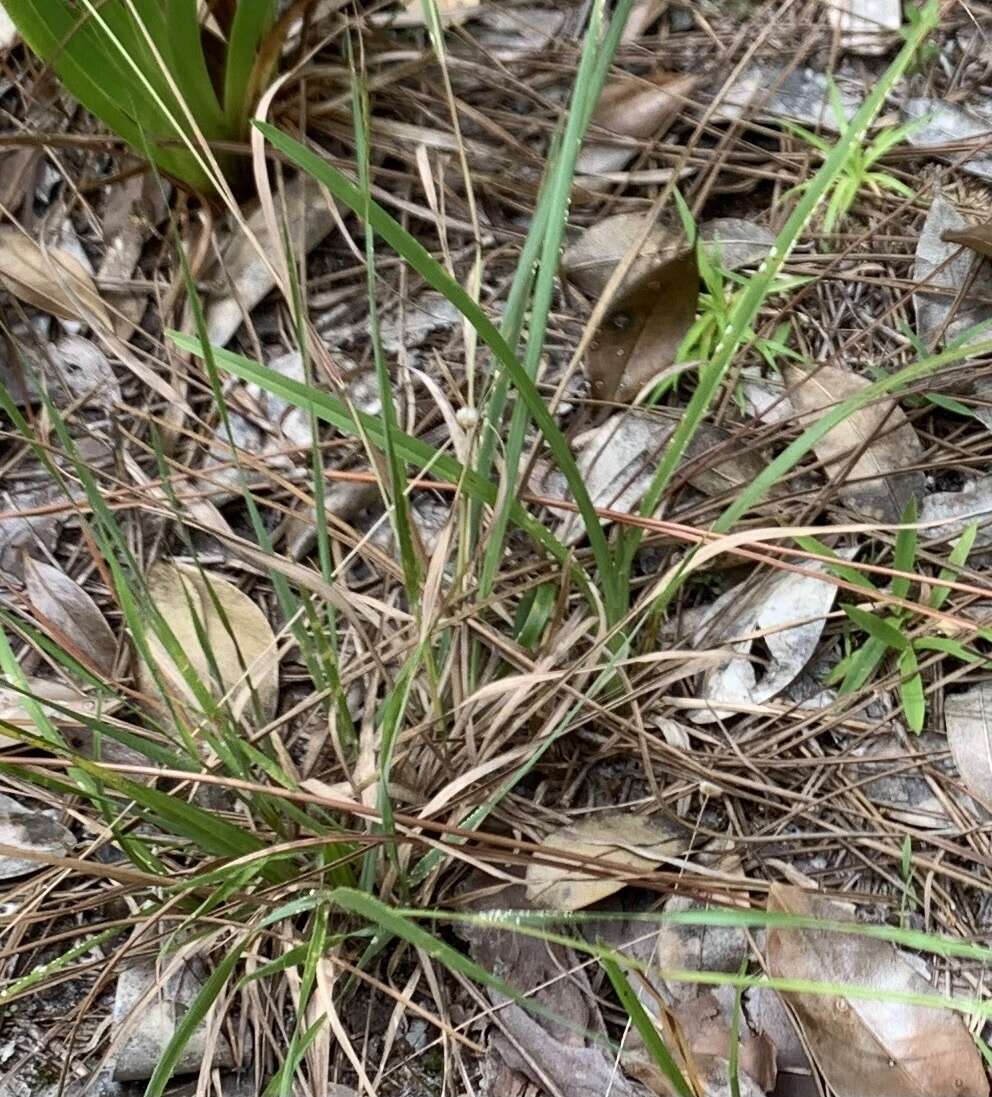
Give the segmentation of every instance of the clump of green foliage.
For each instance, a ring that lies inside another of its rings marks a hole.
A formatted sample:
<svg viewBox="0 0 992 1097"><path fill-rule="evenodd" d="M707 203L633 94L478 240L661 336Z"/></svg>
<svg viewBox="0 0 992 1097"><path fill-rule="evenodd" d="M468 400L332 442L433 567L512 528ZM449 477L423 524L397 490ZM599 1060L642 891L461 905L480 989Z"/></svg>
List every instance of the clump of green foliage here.
<svg viewBox="0 0 992 1097"><path fill-rule="evenodd" d="M210 151L212 144L245 140L251 113L277 62L281 37L276 22L277 0L212 0L206 6L203 22L197 0L11 0L3 5L29 47L50 66L72 94L95 116L168 175L196 190L209 194L236 176L233 154Z"/></svg>

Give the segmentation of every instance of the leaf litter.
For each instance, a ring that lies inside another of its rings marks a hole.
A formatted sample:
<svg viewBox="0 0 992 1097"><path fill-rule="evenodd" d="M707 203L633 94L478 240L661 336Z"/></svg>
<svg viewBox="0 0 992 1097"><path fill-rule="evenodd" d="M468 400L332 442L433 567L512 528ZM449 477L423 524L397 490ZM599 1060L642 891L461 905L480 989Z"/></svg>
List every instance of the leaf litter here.
<svg viewBox="0 0 992 1097"><path fill-rule="evenodd" d="M579 175L597 176L621 168L637 153L640 142L662 137L685 109L684 103L698 83L694 76L657 72L644 77L626 75L615 78L605 86L590 123L590 135L577 159L576 170ZM599 140L601 130L620 139L616 141Z"/></svg>
<svg viewBox="0 0 992 1097"><path fill-rule="evenodd" d="M973 230L969 230L965 219L949 199L938 193L933 198L917 242L913 271L914 283L920 288L913 290L918 336L929 350L939 343L948 345L974 326L992 319L992 266L983 260L977 260L969 241L978 241ZM976 340L988 337L977 334Z"/></svg>
<svg viewBox="0 0 992 1097"><path fill-rule="evenodd" d="M793 682L814 655L836 595L837 585L828 578L824 564L807 562L801 573L783 570L746 580L725 592L708 607L690 642L697 646L728 643L731 652L723 664L703 673L698 696L708 707L691 714L691 720L704 724L732 716L739 707L758 706L773 698ZM750 654L756 639L760 638L768 652L760 677Z"/></svg>
<svg viewBox="0 0 992 1097"><path fill-rule="evenodd" d="M58 858L68 855L76 845L76 840L71 831L51 817L49 813L28 808L11 797L0 794L0 844L10 849L0 854L0 879L6 879L37 871L45 866L45 861L39 858L31 859L31 854ZM13 851L22 851L27 856L19 857Z"/></svg>
<svg viewBox="0 0 992 1097"><path fill-rule="evenodd" d="M672 415L664 409L645 411L630 409L609 417L599 426L575 438L578 465L593 503L598 507L623 513L633 513L652 480L677 423ZM757 454L736 450L735 435L730 430L705 423L689 445L683 464L688 483L702 493L718 497L729 495L758 475L764 466ZM533 481L536 490L542 495L558 499L571 499L567 484L555 470L538 469ZM575 544L584 534L579 516L570 515L559 524L557 535L566 544Z"/></svg>
<svg viewBox="0 0 992 1097"><path fill-rule="evenodd" d="M5 228L0 231L0 286L21 300L64 320L94 320L105 329L111 328L110 315L90 273L77 257L61 247L43 247L17 229Z"/></svg>
<svg viewBox="0 0 992 1097"><path fill-rule="evenodd" d="M636 873L655 868L681 848L683 837L678 831L657 821L625 813L605 813L571 823L547 836L544 844L549 850L626 867ZM535 906L564 911L581 910L623 889L623 880L609 875L592 876L578 868L569 868L533 862L527 869L527 900Z"/></svg>
<svg viewBox="0 0 992 1097"><path fill-rule="evenodd" d="M70 652L77 655L102 675L112 678L117 652L117 641L106 619L92 599L76 582L59 569L29 556L25 561L23 573L26 591L33 612L41 627Z"/></svg>
<svg viewBox="0 0 992 1097"><path fill-rule="evenodd" d="M591 383L592 397L600 401L631 402L649 382L656 380L674 364L681 343L694 321L699 291L699 279L695 248L687 246L684 250L650 270L612 303L611 309L591 342L586 364L586 373Z"/></svg>
<svg viewBox="0 0 992 1097"><path fill-rule="evenodd" d="M947 694L944 701L944 715L948 744L962 781L967 789L987 805L992 805L992 690L986 682L962 691Z"/></svg>

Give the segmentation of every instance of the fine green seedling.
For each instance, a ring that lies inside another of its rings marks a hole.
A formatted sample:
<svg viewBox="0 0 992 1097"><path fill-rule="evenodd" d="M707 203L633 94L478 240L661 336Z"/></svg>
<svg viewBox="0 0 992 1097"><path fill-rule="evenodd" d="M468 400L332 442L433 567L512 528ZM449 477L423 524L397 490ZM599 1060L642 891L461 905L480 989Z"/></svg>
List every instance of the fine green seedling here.
<svg viewBox="0 0 992 1097"><path fill-rule="evenodd" d="M699 360L708 361L712 356L722 334L730 323L748 281L747 277L724 267L718 249L713 250L702 244L697 251L697 260L701 282L705 288L700 292L697 318L683 339L678 355L679 361ZM750 327L745 330L743 337L765 361L773 371L777 372L779 359L783 357L800 360L801 356L786 345L791 327L789 320L779 324L771 337L762 338ZM766 299L795 290L811 281L809 277L787 276L778 274L768 289Z"/></svg>
<svg viewBox="0 0 992 1097"><path fill-rule="evenodd" d="M828 85L831 110L842 141L850 138L847 158L825 208L822 223L822 232L829 237L852 207L863 188L875 195L881 195L883 191L891 191L909 200L915 197L914 191L904 182L889 172L876 168L878 161L925 122L925 118L915 119L899 125L884 127L866 147L854 129L855 121L848 119L837 87L831 78ZM837 146L799 124L784 122L786 128L826 156ZM791 194L800 193L808 187L811 181L807 181L792 189Z"/></svg>
<svg viewBox="0 0 992 1097"><path fill-rule="evenodd" d="M252 111L278 60L282 23L276 24L277 0L241 0L231 5L214 5L215 30L201 23L197 0L11 0L3 5L26 43L55 73L78 100L141 155L150 158L159 169L194 189L209 193L220 190L235 175L238 161L230 154L212 152L209 146L219 142L243 142L247 137Z"/></svg>
<svg viewBox="0 0 992 1097"><path fill-rule="evenodd" d="M919 658L935 652L965 662L981 661L981 657L953 637L909 634L914 612L907 606L888 604L871 610L845 602L842 607L851 627L847 639L849 649L827 678L827 684L839 686L840 696L854 694L868 683L888 656L894 656L900 677L899 699L907 724L915 733L923 730L927 705L919 665ZM966 562L975 541L978 527L976 523L968 527L954 543L948 557L948 567L942 568L937 581L919 593L921 601L932 610L941 610L951 590L939 580L951 581ZM896 536L893 555L893 570L898 573L918 572L917 557L918 540L916 528L902 528ZM862 571L835 559L828 567L835 575L863 589L868 600L880 597L883 593ZM900 600L907 601L914 583L908 574L896 574L888 592ZM801 546L820 555L834 556L828 548L811 538L799 538ZM916 522L916 507L911 502L903 517L903 526Z"/></svg>

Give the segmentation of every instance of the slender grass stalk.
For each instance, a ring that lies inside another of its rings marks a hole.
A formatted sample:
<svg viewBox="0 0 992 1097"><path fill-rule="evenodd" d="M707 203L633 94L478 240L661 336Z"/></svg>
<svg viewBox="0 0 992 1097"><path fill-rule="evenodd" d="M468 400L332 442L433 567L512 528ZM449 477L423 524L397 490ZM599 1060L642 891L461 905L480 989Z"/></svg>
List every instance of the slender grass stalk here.
<svg viewBox="0 0 992 1097"><path fill-rule="evenodd" d="M346 406L338 399L312 386L290 379L243 356L214 346L211 351L216 362L229 372L259 385L268 391L309 412L347 434L361 438L368 437L381 449L384 443L381 420ZM396 447L403 460L420 469L430 468L433 474L447 482L458 486L473 498L493 506L500 496L496 485L483 479L447 454L439 452L420 439L398 432L395 438ZM529 535L554 559L570 568L572 576L595 606L596 599L585 571L572 562L569 550L516 501L511 512L515 524ZM171 330L168 335L179 348L202 357L207 353L201 340Z"/></svg>
<svg viewBox="0 0 992 1097"><path fill-rule="evenodd" d="M669 1081L677 1097L696 1097L664 1042L658 1029L633 990L617 963L610 957L602 956L599 963L607 975L619 1000L642 1039L653 1060Z"/></svg>
<svg viewBox="0 0 992 1097"><path fill-rule="evenodd" d="M393 394L393 386L383 349L379 327L375 262L375 238L371 218L371 183L369 153L369 111L367 90L358 78L351 58L351 86L361 208L358 212L366 228L364 236L367 301L369 313L369 326L381 411L383 444L388 476L387 505L403 571L407 597L414 608L419 605L422 579L422 567L416 551L408 498L405 470L395 441L399 426Z"/></svg>
<svg viewBox="0 0 992 1097"><path fill-rule="evenodd" d="M522 365L528 379L535 380L544 346L575 168L583 137L632 6L630 0L625 0L617 7L604 41L604 0L594 0L590 10L588 27L572 93L572 104L548 186L549 211L534 288L526 350ZM479 580L480 594L484 597L490 592L502 559L511 506L516 496L519 466L531 414L527 402L519 399L514 407L507 436L503 478L503 500L493 520ZM611 562L605 569L600 564L600 583L609 624L617 623L626 609L626 597Z"/></svg>

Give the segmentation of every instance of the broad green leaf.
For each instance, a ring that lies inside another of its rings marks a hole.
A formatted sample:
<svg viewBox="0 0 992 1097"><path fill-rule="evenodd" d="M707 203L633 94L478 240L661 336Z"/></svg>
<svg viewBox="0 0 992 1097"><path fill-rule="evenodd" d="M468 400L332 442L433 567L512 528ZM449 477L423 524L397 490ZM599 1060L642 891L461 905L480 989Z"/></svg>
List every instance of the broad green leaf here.
<svg viewBox="0 0 992 1097"><path fill-rule="evenodd" d="M900 628L887 619L882 618L876 614L851 605L842 605L844 612L855 624L869 635L890 648L900 652L908 649L909 641Z"/></svg>
<svg viewBox="0 0 992 1097"><path fill-rule="evenodd" d="M959 571L965 565L976 540L978 529L977 521L968 526L956 540L948 556L949 567L941 569L939 578L946 581L956 579ZM950 593L951 588L946 586L934 585L930 598L930 606L934 609L941 609Z"/></svg>
<svg viewBox="0 0 992 1097"><path fill-rule="evenodd" d="M895 571L908 572L914 570L917 548L917 531L913 529L900 529L896 535L893 558L893 567ZM892 579L891 592L896 598L905 599L909 592L911 580L904 576L897 576ZM901 524L911 524L916 522L918 514L915 500L911 500L901 518Z"/></svg>

